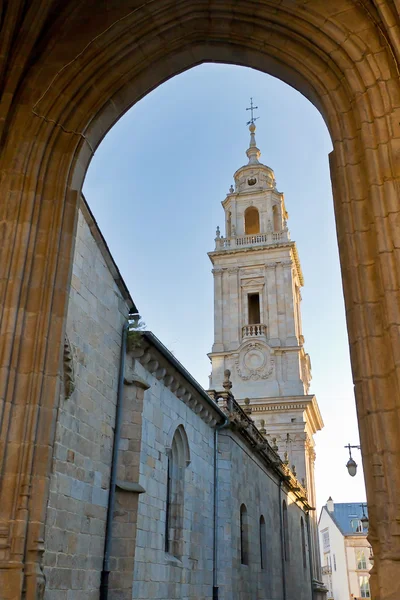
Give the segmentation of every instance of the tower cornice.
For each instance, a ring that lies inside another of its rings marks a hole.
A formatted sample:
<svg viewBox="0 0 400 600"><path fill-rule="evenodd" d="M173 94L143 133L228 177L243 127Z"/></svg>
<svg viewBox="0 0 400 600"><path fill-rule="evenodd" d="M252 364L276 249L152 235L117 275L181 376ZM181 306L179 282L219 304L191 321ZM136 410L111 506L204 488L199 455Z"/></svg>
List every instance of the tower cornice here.
<svg viewBox="0 0 400 600"><path fill-rule="evenodd" d="M250 253L252 252L257 254L271 249L282 248L290 248L293 253L293 265L295 266L301 287L304 285L304 277L302 271L296 243L290 240L282 242L283 241L260 244L253 246L230 247L212 251L207 254L214 265L214 259L218 257L225 257L240 254Z"/></svg>

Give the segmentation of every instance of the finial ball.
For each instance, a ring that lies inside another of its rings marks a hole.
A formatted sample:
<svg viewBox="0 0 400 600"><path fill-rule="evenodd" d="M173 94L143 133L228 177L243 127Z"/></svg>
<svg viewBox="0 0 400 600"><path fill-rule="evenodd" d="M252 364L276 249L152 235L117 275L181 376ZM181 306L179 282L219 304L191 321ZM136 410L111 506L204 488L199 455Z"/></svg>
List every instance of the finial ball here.
<svg viewBox="0 0 400 600"><path fill-rule="evenodd" d="M249 130L252 133L254 133L256 129L256 126L254 122L252 123L250 123Z"/></svg>
<svg viewBox="0 0 400 600"><path fill-rule="evenodd" d="M224 372L224 375L226 379L229 379L231 374L231 371L228 369L227 368Z"/></svg>

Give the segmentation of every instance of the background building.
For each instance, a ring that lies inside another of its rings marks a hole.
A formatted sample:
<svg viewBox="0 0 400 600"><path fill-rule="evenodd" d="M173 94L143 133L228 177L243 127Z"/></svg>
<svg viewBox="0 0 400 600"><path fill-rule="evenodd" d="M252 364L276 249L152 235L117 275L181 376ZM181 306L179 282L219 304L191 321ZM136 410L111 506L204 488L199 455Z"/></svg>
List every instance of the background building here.
<svg viewBox="0 0 400 600"><path fill-rule="evenodd" d="M344 600L364 598L371 598L369 579L369 570L371 569L373 560L370 545L367 538L368 531L367 506L361 503L334 503L331 496L321 511L319 522L319 528L321 559L323 580L328 590L328 598L334 600Z"/></svg>

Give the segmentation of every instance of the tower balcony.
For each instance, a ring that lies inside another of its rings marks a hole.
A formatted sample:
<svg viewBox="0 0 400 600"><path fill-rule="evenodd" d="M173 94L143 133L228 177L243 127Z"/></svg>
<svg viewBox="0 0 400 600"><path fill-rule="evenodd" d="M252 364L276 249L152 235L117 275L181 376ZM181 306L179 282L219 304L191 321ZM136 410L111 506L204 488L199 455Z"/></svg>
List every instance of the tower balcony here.
<svg viewBox="0 0 400 600"><path fill-rule="evenodd" d="M262 324L249 324L242 327L242 338L255 338L266 337L267 329L266 325Z"/></svg>
<svg viewBox="0 0 400 600"><path fill-rule="evenodd" d="M232 249L252 246L274 244L282 242L286 242L290 240L289 232L286 228L284 231L262 233L226 238L217 236L215 250L228 249Z"/></svg>

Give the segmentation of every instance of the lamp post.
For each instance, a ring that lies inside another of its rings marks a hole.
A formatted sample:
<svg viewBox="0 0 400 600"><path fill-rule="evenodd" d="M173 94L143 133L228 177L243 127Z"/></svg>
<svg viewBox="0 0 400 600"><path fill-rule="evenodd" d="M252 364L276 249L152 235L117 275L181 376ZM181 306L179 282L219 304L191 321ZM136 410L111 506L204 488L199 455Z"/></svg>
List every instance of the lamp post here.
<svg viewBox="0 0 400 600"><path fill-rule="evenodd" d="M361 449L361 446L357 445L350 445L350 443L344 447L349 449L349 459L346 465L349 475L353 477L356 475L357 471L357 464L353 458L352 459L351 449L355 448L359 450Z"/></svg>
<svg viewBox="0 0 400 600"><path fill-rule="evenodd" d="M367 504L363 503L364 504L360 504L360 508L361 506L363 511L363 516L361 517L361 521L363 528L364 529L368 529L369 525L369 521L368 517L365 513L365 510L363 509L367 508Z"/></svg>

